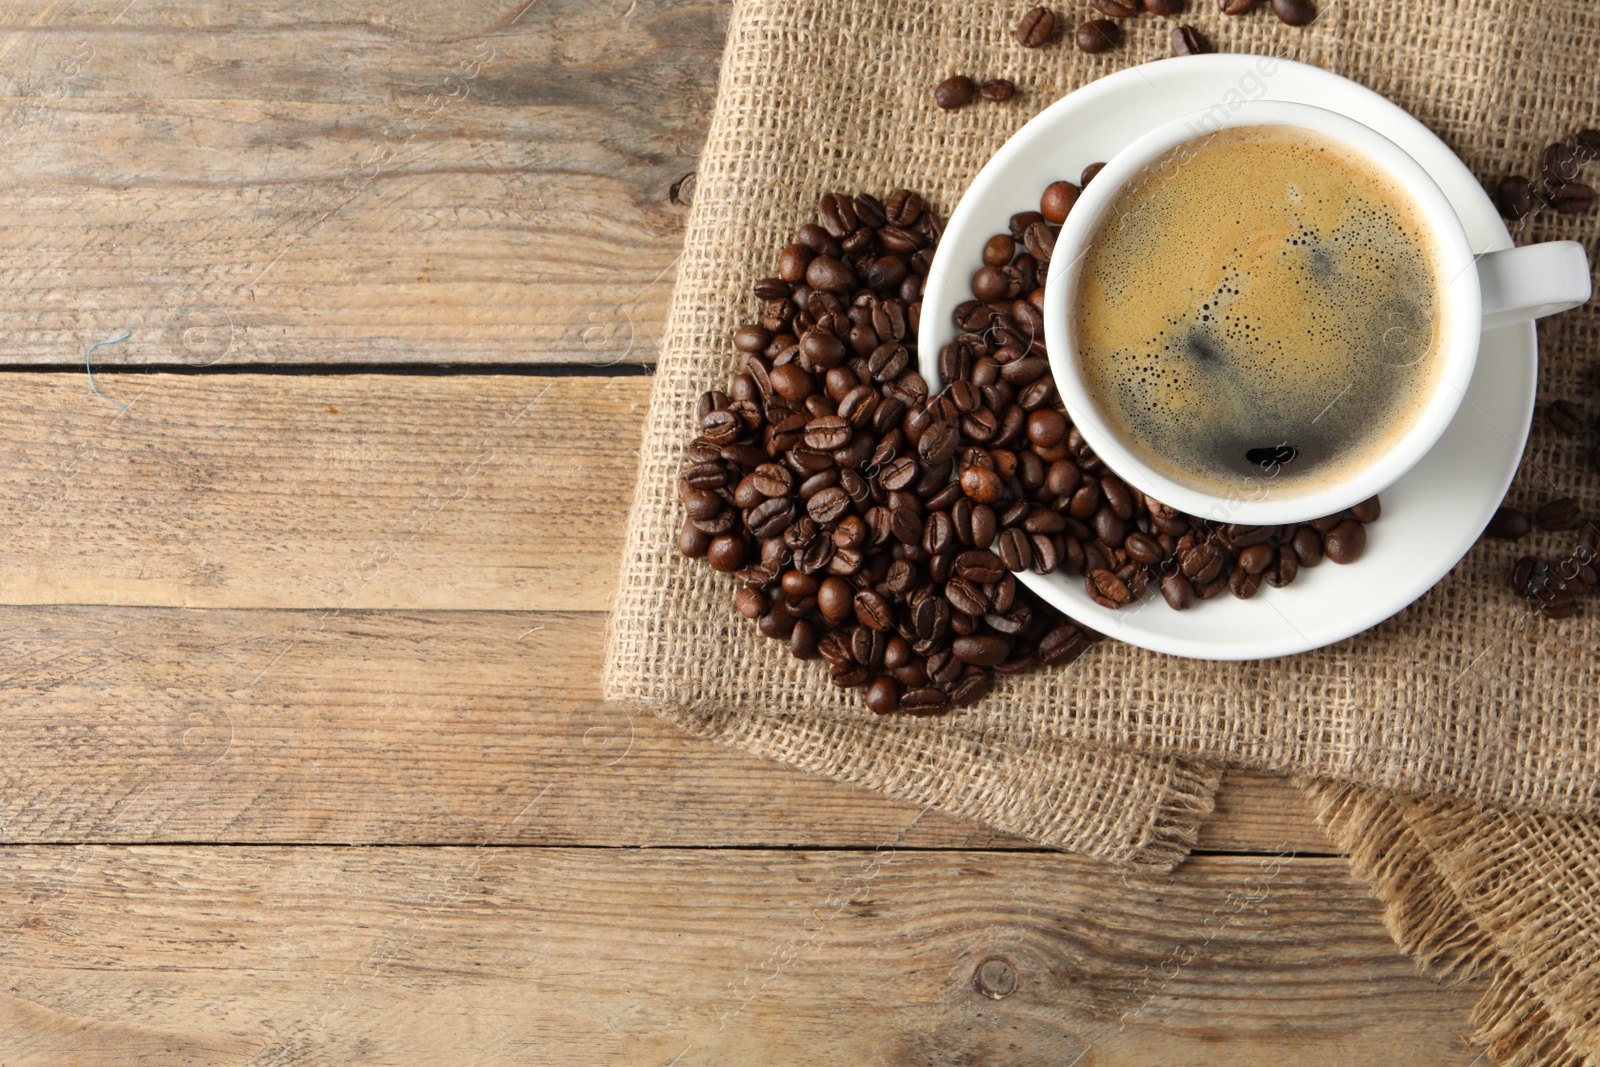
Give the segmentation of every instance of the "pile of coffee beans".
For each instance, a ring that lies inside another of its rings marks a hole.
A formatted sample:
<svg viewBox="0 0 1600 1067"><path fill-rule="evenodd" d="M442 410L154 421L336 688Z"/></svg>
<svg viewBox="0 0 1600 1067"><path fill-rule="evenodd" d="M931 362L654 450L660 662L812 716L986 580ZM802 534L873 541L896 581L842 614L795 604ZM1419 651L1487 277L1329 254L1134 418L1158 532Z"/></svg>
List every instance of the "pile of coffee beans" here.
<svg viewBox="0 0 1600 1067"><path fill-rule="evenodd" d="M1347 511L1301 524L1262 526L1210 522L1186 515L1129 487L1095 455L1067 415L1050 375L1043 323L1044 281L1059 230L1085 186L1104 164L1092 164L1075 183L1057 180L1044 190L1037 210L1012 215L1007 232L993 235L983 247L983 265L971 278L972 299L957 306L954 316L959 335L938 354L946 411L960 432L954 471L965 496L952 510L952 522L973 527L977 546L996 552L1009 570L1082 575L1089 597L1106 608L1125 608L1154 586L1175 611L1226 592L1242 599L1254 598L1263 582L1281 588L1326 558L1342 565L1357 560L1366 546L1366 527L1382 510L1376 496ZM924 428L909 418L904 431L914 441Z"/></svg>
<svg viewBox="0 0 1600 1067"><path fill-rule="evenodd" d="M1511 220L1521 219L1538 209L1548 208L1564 214L1579 214L1591 210L1596 202L1596 192L1592 186L1576 180L1585 165L1600 157L1600 129L1588 128L1575 133L1572 145L1557 143L1548 146L1542 156L1538 183L1518 174L1501 179L1496 189L1496 203L1502 216Z"/></svg>
<svg viewBox="0 0 1600 1067"><path fill-rule="evenodd" d="M1485 530L1485 537L1504 540L1523 540L1537 528L1546 532L1575 535L1571 550L1552 559L1526 554L1513 565L1510 581L1514 592L1527 599L1532 609L1549 618L1567 618L1580 612L1583 600L1597 591L1596 557L1600 552L1600 518L1586 518L1580 500L1569 495L1545 500L1532 513L1507 506L1500 506ZM1587 437L1591 424L1577 405L1566 399L1558 399L1544 408L1544 420L1556 432L1569 437ZM1590 460L1600 471L1600 444L1595 446Z"/></svg>
<svg viewBox="0 0 1600 1067"><path fill-rule="evenodd" d="M899 189L882 201L870 195L821 197L817 222L805 225L778 256L777 275L754 283L762 315L733 334L743 366L726 389L699 398L696 435L676 489L687 511L679 549L738 579L735 607L766 636L785 641L798 659L825 658L835 685L864 688L867 707L876 712L935 713L980 699L995 673L1071 662L1097 637L1032 598L1007 568L1035 558L1027 503L1001 512L973 500L974 491L996 503L1013 492L1014 470L965 437L988 414L971 382L957 382L933 397L916 367L916 336L923 286L942 224L917 194ZM1022 409L1008 404L1005 416L1016 424Z"/></svg>

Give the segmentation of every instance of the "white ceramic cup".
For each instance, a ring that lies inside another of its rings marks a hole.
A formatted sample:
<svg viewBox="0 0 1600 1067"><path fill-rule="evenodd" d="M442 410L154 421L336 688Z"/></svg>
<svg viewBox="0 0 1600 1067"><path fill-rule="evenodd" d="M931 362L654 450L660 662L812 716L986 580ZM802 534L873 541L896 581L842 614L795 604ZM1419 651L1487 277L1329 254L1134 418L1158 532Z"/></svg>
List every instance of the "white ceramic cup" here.
<svg viewBox="0 0 1600 1067"><path fill-rule="evenodd" d="M1591 293L1589 265L1582 245L1566 240L1474 255L1451 204L1424 169L1398 145L1354 119L1310 105L1276 101L1245 102L1221 122L1213 110L1172 121L1149 132L1112 157L1082 193L1062 227L1050 263L1044 303L1045 337L1055 382L1074 423L1095 453L1129 484L1171 506L1197 516L1228 522L1271 525L1333 514L1373 496L1397 481L1431 449L1454 417L1472 377L1482 331L1559 312L1587 302ZM1176 481L1138 460L1109 427L1084 386L1070 326L1079 275L1088 245L1125 186L1146 164L1188 141L1223 128L1271 125L1306 129L1346 145L1392 176L1412 198L1434 241L1442 279L1442 340L1436 358L1443 360L1433 394L1410 430L1377 459L1337 483L1295 495L1274 493L1269 469L1256 487L1218 496Z"/></svg>

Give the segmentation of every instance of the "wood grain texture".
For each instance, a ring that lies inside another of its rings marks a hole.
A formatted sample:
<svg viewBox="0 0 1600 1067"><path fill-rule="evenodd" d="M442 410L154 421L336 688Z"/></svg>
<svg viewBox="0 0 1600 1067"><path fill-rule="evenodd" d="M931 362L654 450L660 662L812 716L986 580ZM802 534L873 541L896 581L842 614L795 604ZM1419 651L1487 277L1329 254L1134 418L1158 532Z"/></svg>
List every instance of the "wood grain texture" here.
<svg viewBox="0 0 1600 1067"><path fill-rule="evenodd" d="M1032 843L690 737L653 716L605 704L597 698L603 619L594 613L308 612L41 607L0 609L0 655L8 711L0 720L0 840L7 842L235 842L515 844L712 847L796 844L872 848L892 840L914 848L1033 848ZM1270 853L1331 850L1319 831L1302 823L1299 797L1263 775L1246 775L1224 790L1201 847Z"/></svg>
<svg viewBox="0 0 1600 1067"><path fill-rule="evenodd" d="M98 356L111 363L582 362L601 365L653 361L686 211L668 193L694 166L709 119L728 5L718 0L595 4L580 0L500 0L483 5L424 0L380 6L353 2L186 4L27 0L0 11L0 207L8 224L0 233L0 364L81 361L86 343L133 330L131 340Z"/></svg>
<svg viewBox="0 0 1600 1067"><path fill-rule="evenodd" d="M345 609L600 610L614 584L649 379L644 377L97 374L99 389L126 412L92 394L85 374L9 374L0 419L0 485L13 505L3 521L5 566L0 572L0 603Z"/></svg>
<svg viewBox="0 0 1600 1067"><path fill-rule="evenodd" d="M1300 1065L1392 1063L1465 1066L1476 1061L1461 1036L1475 987L1441 989L1414 974L1384 933L1375 907L1335 860L1201 857L1161 884L1127 883L1101 867L1054 855L999 853L680 851L581 849L94 848L0 850L7 978L0 1025L24 1019L38 1044L53 1040L69 1064L501 1063L714 1064L1155 1064Z"/></svg>

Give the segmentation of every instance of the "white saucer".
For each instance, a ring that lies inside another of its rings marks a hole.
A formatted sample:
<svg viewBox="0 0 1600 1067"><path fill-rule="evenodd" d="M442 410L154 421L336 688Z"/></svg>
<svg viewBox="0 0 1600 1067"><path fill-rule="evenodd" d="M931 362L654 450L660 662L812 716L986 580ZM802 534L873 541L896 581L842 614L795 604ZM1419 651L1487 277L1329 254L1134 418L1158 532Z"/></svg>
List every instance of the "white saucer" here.
<svg viewBox="0 0 1600 1067"><path fill-rule="evenodd" d="M1470 549L1501 501L1519 464L1533 414L1537 360L1536 332L1531 322L1484 333L1477 367L1459 413L1435 448L1406 476L1381 494L1383 517L1371 527L1365 555L1345 568L1325 562L1282 590L1266 587L1248 603L1226 595L1175 613L1154 593L1125 610L1109 611L1090 600L1078 575L1018 575L1029 587L1066 614L1113 638L1155 651L1204 659L1257 659L1298 653L1346 639L1399 612L1432 588ZM1040 113L999 150L975 179L945 227L924 294L919 343L920 372L937 389L939 349L954 337L953 308L970 297L969 279L981 265L981 247L994 233L1005 232L1012 213L1037 209L1038 196L1050 181L1075 180L1086 165L1105 160L1156 124L1243 98L1304 102L1345 114L1380 132L1405 149L1427 170L1457 209L1474 253L1513 247L1509 233L1476 178L1438 138L1397 105L1349 80L1303 64L1248 55L1203 55L1163 60L1116 72L1069 95Z"/></svg>

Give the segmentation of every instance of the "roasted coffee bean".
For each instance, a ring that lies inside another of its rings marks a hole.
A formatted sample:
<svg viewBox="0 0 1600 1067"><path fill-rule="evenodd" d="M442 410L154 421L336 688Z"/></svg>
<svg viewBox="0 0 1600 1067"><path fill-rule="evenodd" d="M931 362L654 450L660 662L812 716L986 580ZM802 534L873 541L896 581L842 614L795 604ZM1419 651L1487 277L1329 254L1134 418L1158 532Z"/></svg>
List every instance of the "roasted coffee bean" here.
<svg viewBox="0 0 1600 1067"><path fill-rule="evenodd" d="M1259 542L1244 548L1240 551L1238 563L1248 573L1254 575L1263 573L1275 562L1276 550L1270 543Z"/></svg>
<svg viewBox="0 0 1600 1067"><path fill-rule="evenodd" d="M988 694L991 688L991 677L988 671L981 669L969 669L950 685L950 700L953 706L969 706Z"/></svg>
<svg viewBox="0 0 1600 1067"><path fill-rule="evenodd" d="M855 666L847 633L841 630L831 630L820 637L818 643L818 654L835 669Z"/></svg>
<svg viewBox="0 0 1600 1067"><path fill-rule="evenodd" d="M1032 573L1043 575L1051 574L1061 565L1062 553L1055 536L1044 534L1029 534L1029 539L1032 555L1032 561L1028 568ZM1073 574L1082 569L1081 561L1073 570Z"/></svg>
<svg viewBox="0 0 1600 1067"><path fill-rule="evenodd" d="M1090 0L1090 4L1100 12L1112 18L1129 18L1137 16L1140 10L1138 0Z"/></svg>
<svg viewBox="0 0 1600 1067"><path fill-rule="evenodd" d="M869 710L880 715L890 714L900 709L902 686L893 678L887 675L879 675L868 685L865 696L865 703Z"/></svg>
<svg viewBox="0 0 1600 1067"><path fill-rule="evenodd" d="M984 265L998 267L1009 265L1014 257L1016 252L1017 241L1008 235L998 234L989 239L984 247L982 257Z"/></svg>
<svg viewBox="0 0 1600 1067"><path fill-rule="evenodd" d="M1196 55L1206 53L1209 49L1204 39L1193 26L1183 25L1173 29L1170 39L1172 55L1177 56Z"/></svg>
<svg viewBox="0 0 1600 1067"><path fill-rule="evenodd" d="M1362 524L1369 524L1376 521L1381 515L1381 502L1379 496L1373 496L1353 506L1349 509L1351 517Z"/></svg>
<svg viewBox="0 0 1600 1067"><path fill-rule="evenodd" d="M1485 530L1486 537L1509 540L1520 539L1530 532L1532 524L1526 512L1502 506L1495 513Z"/></svg>
<svg viewBox="0 0 1600 1067"><path fill-rule="evenodd" d="M1582 510L1577 500L1571 497L1561 497L1547 502L1536 509L1535 516L1539 526L1543 529L1551 531L1563 531L1577 528L1582 518Z"/></svg>
<svg viewBox="0 0 1600 1067"><path fill-rule="evenodd" d="M1569 182L1550 190L1550 203L1556 211L1565 214L1578 214L1587 212L1594 206L1596 199L1595 190L1589 185L1578 182Z"/></svg>
<svg viewBox="0 0 1600 1067"><path fill-rule="evenodd" d="M903 189L895 189L884 203L884 211L889 223L901 227L911 227L923 217L924 202L921 196L914 191Z"/></svg>
<svg viewBox="0 0 1600 1067"><path fill-rule="evenodd" d="M1255 0L1218 0L1218 8L1225 15L1242 15L1247 13Z"/></svg>
<svg viewBox="0 0 1600 1067"><path fill-rule="evenodd" d="M1195 598L1192 586L1182 574L1174 572L1166 575L1161 579L1160 588L1163 597L1169 606L1174 610L1182 611L1191 606Z"/></svg>
<svg viewBox="0 0 1600 1067"><path fill-rule="evenodd" d="M1324 551L1327 558L1337 564L1351 564L1360 557L1366 547L1367 535L1363 525L1352 519L1347 519L1332 528L1324 537Z"/></svg>
<svg viewBox="0 0 1600 1067"><path fill-rule="evenodd" d="M1222 572L1225 563L1221 550L1212 542L1201 542L1179 556L1180 573L1192 581L1201 585L1211 582Z"/></svg>
<svg viewBox="0 0 1600 1067"><path fill-rule="evenodd" d="M891 528L894 538L902 544L916 545L922 542L924 533L924 524L921 516L912 507L902 506L894 509L891 513Z"/></svg>
<svg viewBox="0 0 1600 1067"><path fill-rule="evenodd" d="M884 633L875 628L863 625L855 627L850 633L850 645L853 659L864 667L877 668L882 665L885 643Z"/></svg>
<svg viewBox="0 0 1600 1067"><path fill-rule="evenodd" d="M1003 500L1005 489L1004 482L996 472L988 468L974 466L969 468L960 475L960 487L973 502L980 504L991 505Z"/></svg>
<svg viewBox="0 0 1600 1067"><path fill-rule="evenodd" d="M853 432L849 423L843 418L836 415L814 418L808 422L804 439L806 444L815 449L831 451L846 446L853 438Z"/></svg>
<svg viewBox="0 0 1600 1067"><path fill-rule="evenodd" d="M1265 573L1266 582L1274 588L1280 588L1291 584L1298 575L1301 566L1298 556L1292 546L1285 544L1276 549L1274 564Z"/></svg>
<svg viewBox="0 0 1600 1067"><path fill-rule="evenodd" d="M943 638L948 631L951 614L951 604L941 596L929 596L914 605L912 613L913 624L918 640L926 642L935 642Z"/></svg>
<svg viewBox="0 0 1600 1067"><path fill-rule="evenodd" d="M950 705L948 696L944 690L935 686L924 686L910 689L903 694L900 700L900 711L915 715L931 715L946 711Z"/></svg>
<svg viewBox="0 0 1600 1067"><path fill-rule="evenodd" d="M806 274L806 283L811 289L829 292L846 292L855 282L855 273L836 257L828 255L819 255L808 264Z"/></svg>
<svg viewBox="0 0 1600 1067"><path fill-rule="evenodd" d="M1103 53L1116 47L1118 33L1115 22L1105 19L1096 19L1084 22L1078 27L1075 37L1077 47L1082 51L1089 54Z"/></svg>
<svg viewBox="0 0 1600 1067"><path fill-rule="evenodd" d="M958 637L953 640L951 650L955 658L970 665L983 666L994 666L1005 661L1010 655L1014 642L1007 637L996 635L974 635Z"/></svg>
<svg viewBox="0 0 1600 1067"><path fill-rule="evenodd" d="M1544 616L1554 619L1566 618L1576 614L1581 610L1581 604L1573 590L1563 588L1552 591L1550 595L1542 599L1540 611Z"/></svg>
<svg viewBox="0 0 1600 1067"><path fill-rule="evenodd" d="M748 554L748 543L743 537L732 534L723 534L712 539L705 557L714 570L725 573L731 573L743 567Z"/></svg>
<svg viewBox="0 0 1600 1067"><path fill-rule="evenodd" d="M1251 599L1258 593L1262 580L1260 573L1251 573L1241 566L1236 566L1229 575L1228 582L1228 589L1237 598L1243 600Z"/></svg>
<svg viewBox="0 0 1600 1067"><path fill-rule="evenodd" d="M1591 159L1600 156L1600 129L1590 128L1578 131L1574 136L1574 141L1577 146L1588 154Z"/></svg>
<svg viewBox="0 0 1600 1067"><path fill-rule="evenodd" d="M1512 176L1503 179L1499 182L1496 191L1496 203L1501 216L1511 220L1518 220L1529 214L1535 203L1535 195L1533 185L1526 177Z"/></svg>
<svg viewBox="0 0 1600 1067"><path fill-rule="evenodd" d="M1090 182L1100 171L1105 166L1105 162L1096 162L1090 164L1085 168L1080 177L1080 187L1086 187Z"/></svg>
<svg viewBox="0 0 1600 1067"><path fill-rule="evenodd" d="M1085 587L1092 600L1103 607L1118 609L1132 602L1135 597L1125 582L1109 569L1095 569L1087 572L1085 576Z"/></svg>
<svg viewBox="0 0 1600 1067"><path fill-rule="evenodd" d="M930 465L943 463L950 460L961 445L959 428L954 422L947 420L939 420L932 423L917 441L918 453L923 462Z"/></svg>
<svg viewBox="0 0 1600 1067"><path fill-rule="evenodd" d="M1312 520L1309 525L1320 533L1324 535L1344 520L1346 513L1341 512Z"/></svg>
<svg viewBox="0 0 1600 1067"><path fill-rule="evenodd" d="M1128 534L1122 544L1130 559L1139 564L1152 567L1161 561L1163 554L1161 546L1155 539L1144 533L1136 531Z"/></svg>
<svg viewBox="0 0 1600 1067"><path fill-rule="evenodd" d="M1025 48L1038 48L1048 42L1053 33L1055 21L1054 13L1048 8L1040 6L1032 8L1024 14L1016 29L1015 35L1018 42Z"/></svg>
<svg viewBox="0 0 1600 1067"><path fill-rule="evenodd" d="M1589 593L1595 590L1598 581L1596 569L1592 564L1576 555L1568 555L1557 561L1554 568L1554 576L1567 587L1575 592Z"/></svg>
<svg viewBox="0 0 1600 1067"><path fill-rule="evenodd" d="M707 553L713 538L696 527L692 519L686 519L680 530L679 541L679 548L682 555L691 558L703 558Z"/></svg>
<svg viewBox="0 0 1600 1067"><path fill-rule="evenodd" d="M1311 0L1271 0L1272 10L1282 22L1292 26L1301 27L1308 25L1317 18L1317 11Z"/></svg>
<svg viewBox="0 0 1600 1067"><path fill-rule="evenodd" d="M1042 222L1031 225L1024 235L1024 245L1043 270L1047 266L1053 254L1056 241L1056 233L1048 224ZM1022 306L1031 310L1031 306L1024 303Z"/></svg>
<svg viewBox="0 0 1600 1067"><path fill-rule="evenodd" d="M790 652L797 659L805 661L817 658L817 628L810 620L798 618L794 620L790 635Z"/></svg>
<svg viewBox="0 0 1600 1067"><path fill-rule="evenodd" d="M1578 554L1587 561L1593 562L1600 558L1600 520L1591 518L1583 520L1579 529Z"/></svg>
<svg viewBox="0 0 1600 1067"><path fill-rule="evenodd" d="M944 591L945 597L954 609L976 617L986 613L990 606L986 597L979 585L964 578L952 577L945 584Z"/></svg>
<svg viewBox="0 0 1600 1067"><path fill-rule="evenodd" d="M1031 541L1028 535L1020 528L1011 528L1000 533L996 546L999 558L1007 569L1013 571L1023 571L1031 565L1033 558Z"/></svg>
<svg viewBox="0 0 1600 1067"><path fill-rule="evenodd" d="M953 110L963 108L972 101L977 91L977 87L971 78L964 75L954 75L941 82L934 91L935 102L940 109Z"/></svg>
<svg viewBox="0 0 1600 1067"><path fill-rule="evenodd" d="M1555 186L1570 181L1576 177L1579 169L1577 160L1571 147L1560 142L1547 146L1541 157L1541 174L1550 185Z"/></svg>
<svg viewBox="0 0 1600 1067"><path fill-rule="evenodd" d="M1008 101L1015 95L1016 87L1011 81L1000 79L994 79L983 82L979 89L979 93L985 100L998 103Z"/></svg>
<svg viewBox="0 0 1600 1067"><path fill-rule="evenodd" d="M826 525L836 522L848 512L850 503L847 493L835 486L823 489L810 498L806 503L807 514L818 523Z"/></svg>
<svg viewBox="0 0 1600 1067"><path fill-rule="evenodd" d="M835 685L842 688L855 688L867 684L871 676L869 669L858 664L852 664L847 666L833 668L830 674L830 681Z"/></svg>
<svg viewBox="0 0 1600 1067"><path fill-rule="evenodd" d="M1560 432L1569 436L1578 436L1584 431L1584 422L1581 411L1570 400L1558 399L1550 404L1546 411L1546 416L1551 425Z"/></svg>
<svg viewBox="0 0 1600 1067"><path fill-rule="evenodd" d="M971 582L979 584L993 584L1005 577L1008 569L999 556L986 550L974 549L958 553L955 564L957 575Z"/></svg>
<svg viewBox="0 0 1600 1067"><path fill-rule="evenodd" d="M1063 223L1077 200L1080 193L1079 187L1065 180L1055 182L1046 187L1040 199L1040 213L1045 221L1058 224ZM1028 231L1023 231L1025 240Z"/></svg>
<svg viewBox="0 0 1600 1067"><path fill-rule="evenodd" d="M1086 651L1090 643L1087 637L1077 626L1068 623L1055 628L1047 633L1040 639L1038 647L1038 657L1045 665L1053 667L1063 666L1075 660Z"/></svg>
<svg viewBox="0 0 1600 1067"><path fill-rule="evenodd" d="M763 501L748 512L745 519L746 524L757 537L766 538L774 537L780 534L795 520L795 502L786 495L779 495Z"/></svg>
<svg viewBox="0 0 1600 1067"><path fill-rule="evenodd" d="M1184 9L1184 0L1143 0L1144 10L1153 15L1170 16L1181 14Z"/></svg>
<svg viewBox="0 0 1600 1067"><path fill-rule="evenodd" d="M1109 506L1104 506L1094 514L1091 524L1097 538L1108 546L1114 548L1121 548L1126 535L1126 528L1122 521Z"/></svg>
<svg viewBox="0 0 1600 1067"><path fill-rule="evenodd" d="M1523 556L1514 564L1511 575L1511 585L1514 592L1520 596L1531 598L1541 595L1547 591L1549 583L1549 565L1535 556Z"/></svg>
<svg viewBox="0 0 1600 1067"><path fill-rule="evenodd" d="M816 594L818 609L824 619L832 625L836 625L853 616L855 591L847 580L834 576L822 580Z"/></svg>

